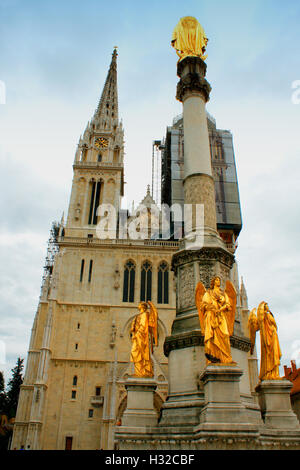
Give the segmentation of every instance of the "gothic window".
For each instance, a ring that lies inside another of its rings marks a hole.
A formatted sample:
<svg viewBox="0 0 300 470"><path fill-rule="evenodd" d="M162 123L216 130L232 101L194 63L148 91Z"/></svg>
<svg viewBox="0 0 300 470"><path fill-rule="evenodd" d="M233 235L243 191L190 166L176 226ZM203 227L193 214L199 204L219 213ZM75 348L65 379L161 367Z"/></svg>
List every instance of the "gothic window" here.
<svg viewBox="0 0 300 470"><path fill-rule="evenodd" d="M93 260L90 260L89 269L89 273L88 282L91 282L92 274L93 264Z"/></svg>
<svg viewBox="0 0 300 470"><path fill-rule="evenodd" d="M159 304L168 304L169 302L169 271L167 263L165 261L161 262L158 268L158 281L157 290L158 294L157 300Z"/></svg>
<svg viewBox="0 0 300 470"><path fill-rule="evenodd" d="M102 155L100 152L98 155L98 162L101 162L102 160Z"/></svg>
<svg viewBox="0 0 300 470"><path fill-rule="evenodd" d="M92 222L93 211L94 203L95 194L96 182L92 182L91 185L91 191L90 206L89 215L88 224L91 224Z"/></svg>
<svg viewBox="0 0 300 470"><path fill-rule="evenodd" d="M39 388L36 392L35 401L38 402L39 402L40 396L40 391Z"/></svg>
<svg viewBox="0 0 300 470"><path fill-rule="evenodd" d="M67 436L65 442L65 450L72 450L72 445L73 437L69 436Z"/></svg>
<svg viewBox="0 0 300 470"><path fill-rule="evenodd" d="M83 258L81 262L80 278L80 282L82 282L83 278L84 268L85 261Z"/></svg>
<svg viewBox="0 0 300 470"><path fill-rule="evenodd" d="M77 386L77 376L74 376L73 379L73 386Z"/></svg>
<svg viewBox="0 0 300 470"><path fill-rule="evenodd" d="M113 158L113 162L116 163L119 161L119 149L117 146L114 150Z"/></svg>
<svg viewBox="0 0 300 470"><path fill-rule="evenodd" d="M146 301L151 300L152 294L152 266L150 262L149 261L145 261L142 266L141 273L140 300L142 301Z"/></svg>
<svg viewBox="0 0 300 470"><path fill-rule="evenodd" d="M127 261L124 267L124 273L123 292L123 302L134 302L135 277L135 264L130 260L128 261Z"/></svg>
<svg viewBox="0 0 300 470"><path fill-rule="evenodd" d="M102 183L100 181L98 182L92 182L91 187L91 188L90 208L89 213L88 224L96 225L97 223L97 211L99 204L100 199L101 187Z"/></svg>

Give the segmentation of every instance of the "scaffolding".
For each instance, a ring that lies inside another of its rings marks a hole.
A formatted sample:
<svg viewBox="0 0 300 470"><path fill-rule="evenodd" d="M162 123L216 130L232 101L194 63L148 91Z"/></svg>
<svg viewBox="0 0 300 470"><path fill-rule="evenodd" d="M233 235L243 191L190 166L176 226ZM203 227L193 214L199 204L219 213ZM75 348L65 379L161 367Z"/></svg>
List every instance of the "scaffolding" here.
<svg viewBox="0 0 300 470"><path fill-rule="evenodd" d="M151 193L152 197L156 203L160 207L161 205L161 153L164 148L164 142L160 140L155 140L152 144L152 184Z"/></svg>
<svg viewBox="0 0 300 470"><path fill-rule="evenodd" d="M55 256L56 254L59 250L58 241L58 237L60 228L60 224L57 221L53 222L50 231L50 235L48 240L47 251L44 268L42 280L42 284L44 284L45 280L50 277L51 278L53 270Z"/></svg>

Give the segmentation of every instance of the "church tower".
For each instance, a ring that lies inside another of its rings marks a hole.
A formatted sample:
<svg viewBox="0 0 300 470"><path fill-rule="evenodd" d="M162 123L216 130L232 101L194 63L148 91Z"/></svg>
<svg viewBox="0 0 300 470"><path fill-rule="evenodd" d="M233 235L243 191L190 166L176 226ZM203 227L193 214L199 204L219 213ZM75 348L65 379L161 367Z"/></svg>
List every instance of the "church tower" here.
<svg viewBox="0 0 300 470"><path fill-rule="evenodd" d="M24 379L21 389L11 448L29 447L33 450L70 449L113 449L115 426L119 422L126 407L125 379L133 372L133 365L130 361L131 340L130 329L140 301L152 300L159 310L158 334L159 343L153 354L155 378L158 385L154 396L157 415L167 394L167 373L168 361L163 352L163 341L170 333L175 313L175 295L173 274L170 269L172 255L178 248L178 242L158 239L128 239L124 237L98 238L97 227L104 213L98 212L109 205L119 215L124 184L124 132L118 114L117 67L117 52L115 48L100 100L93 116L79 140L73 165L73 179L67 219L52 228L39 304L32 329ZM142 204L147 208L155 203L148 192ZM131 222L135 215L123 210L122 215Z"/></svg>
<svg viewBox="0 0 300 470"><path fill-rule="evenodd" d="M124 134L122 124L119 120L118 113L117 68L117 51L114 49L109 70L101 97L93 117L87 126L79 141L74 162L74 175L67 222L65 229L65 236L80 237L85 236L95 236L94 230L99 220L100 215L96 213L100 204L112 204L118 214L120 206L120 199L124 191L124 169L123 165L124 149Z"/></svg>

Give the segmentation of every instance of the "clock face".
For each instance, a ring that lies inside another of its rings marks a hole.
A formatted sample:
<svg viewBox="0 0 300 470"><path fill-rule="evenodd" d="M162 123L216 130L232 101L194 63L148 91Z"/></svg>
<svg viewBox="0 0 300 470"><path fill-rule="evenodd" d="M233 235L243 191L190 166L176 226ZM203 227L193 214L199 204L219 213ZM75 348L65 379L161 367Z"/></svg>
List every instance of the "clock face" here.
<svg viewBox="0 0 300 470"><path fill-rule="evenodd" d="M106 148L108 145L108 140L106 138L102 137L99 137L95 139L95 147L98 148Z"/></svg>

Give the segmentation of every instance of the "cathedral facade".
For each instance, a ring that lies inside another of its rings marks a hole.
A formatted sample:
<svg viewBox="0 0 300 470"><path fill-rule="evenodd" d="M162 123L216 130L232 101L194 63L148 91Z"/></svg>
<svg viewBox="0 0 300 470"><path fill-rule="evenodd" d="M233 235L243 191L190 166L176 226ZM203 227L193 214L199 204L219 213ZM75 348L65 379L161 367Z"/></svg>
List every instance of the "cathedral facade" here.
<svg viewBox="0 0 300 470"><path fill-rule="evenodd" d="M78 144L73 166L73 180L67 219L57 226L52 241L54 250L44 276L39 303L32 330L23 385L21 389L11 448L52 449L114 449L114 429L121 421L127 398L124 384L133 371L133 365L130 361L130 327L140 301L152 300L159 312L158 345L153 354L155 380L157 384L154 401L155 409L158 415L168 393L168 359L164 353L163 344L170 333L176 310L176 292L171 258L181 245L172 230L169 239L154 237L150 230L147 236L135 239L120 235L125 222L133 222L135 216L121 209L121 199L124 193L124 132L118 114L117 69L117 54L115 49L99 103ZM235 252L237 239L241 226L241 220L234 157L224 148L233 141L226 131L218 131L212 119L208 119L218 212L218 231L231 253ZM166 145L162 160L162 203L182 203L180 164L177 178L171 160L175 158ZM239 337L247 336L248 305L244 284L240 286L236 262L230 272L230 277L237 290L237 313L235 331ZM257 382L257 359L245 352L243 392L246 401L251 402L251 395ZM97 228L105 213L98 212L99 207L113 207L117 216L115 237L99 238ZM183 137L179 124L166 137L166 142L176 134L179 140L176 152L180 153ZM141 204L147 210L156 205L149 190Z"/></svg>

